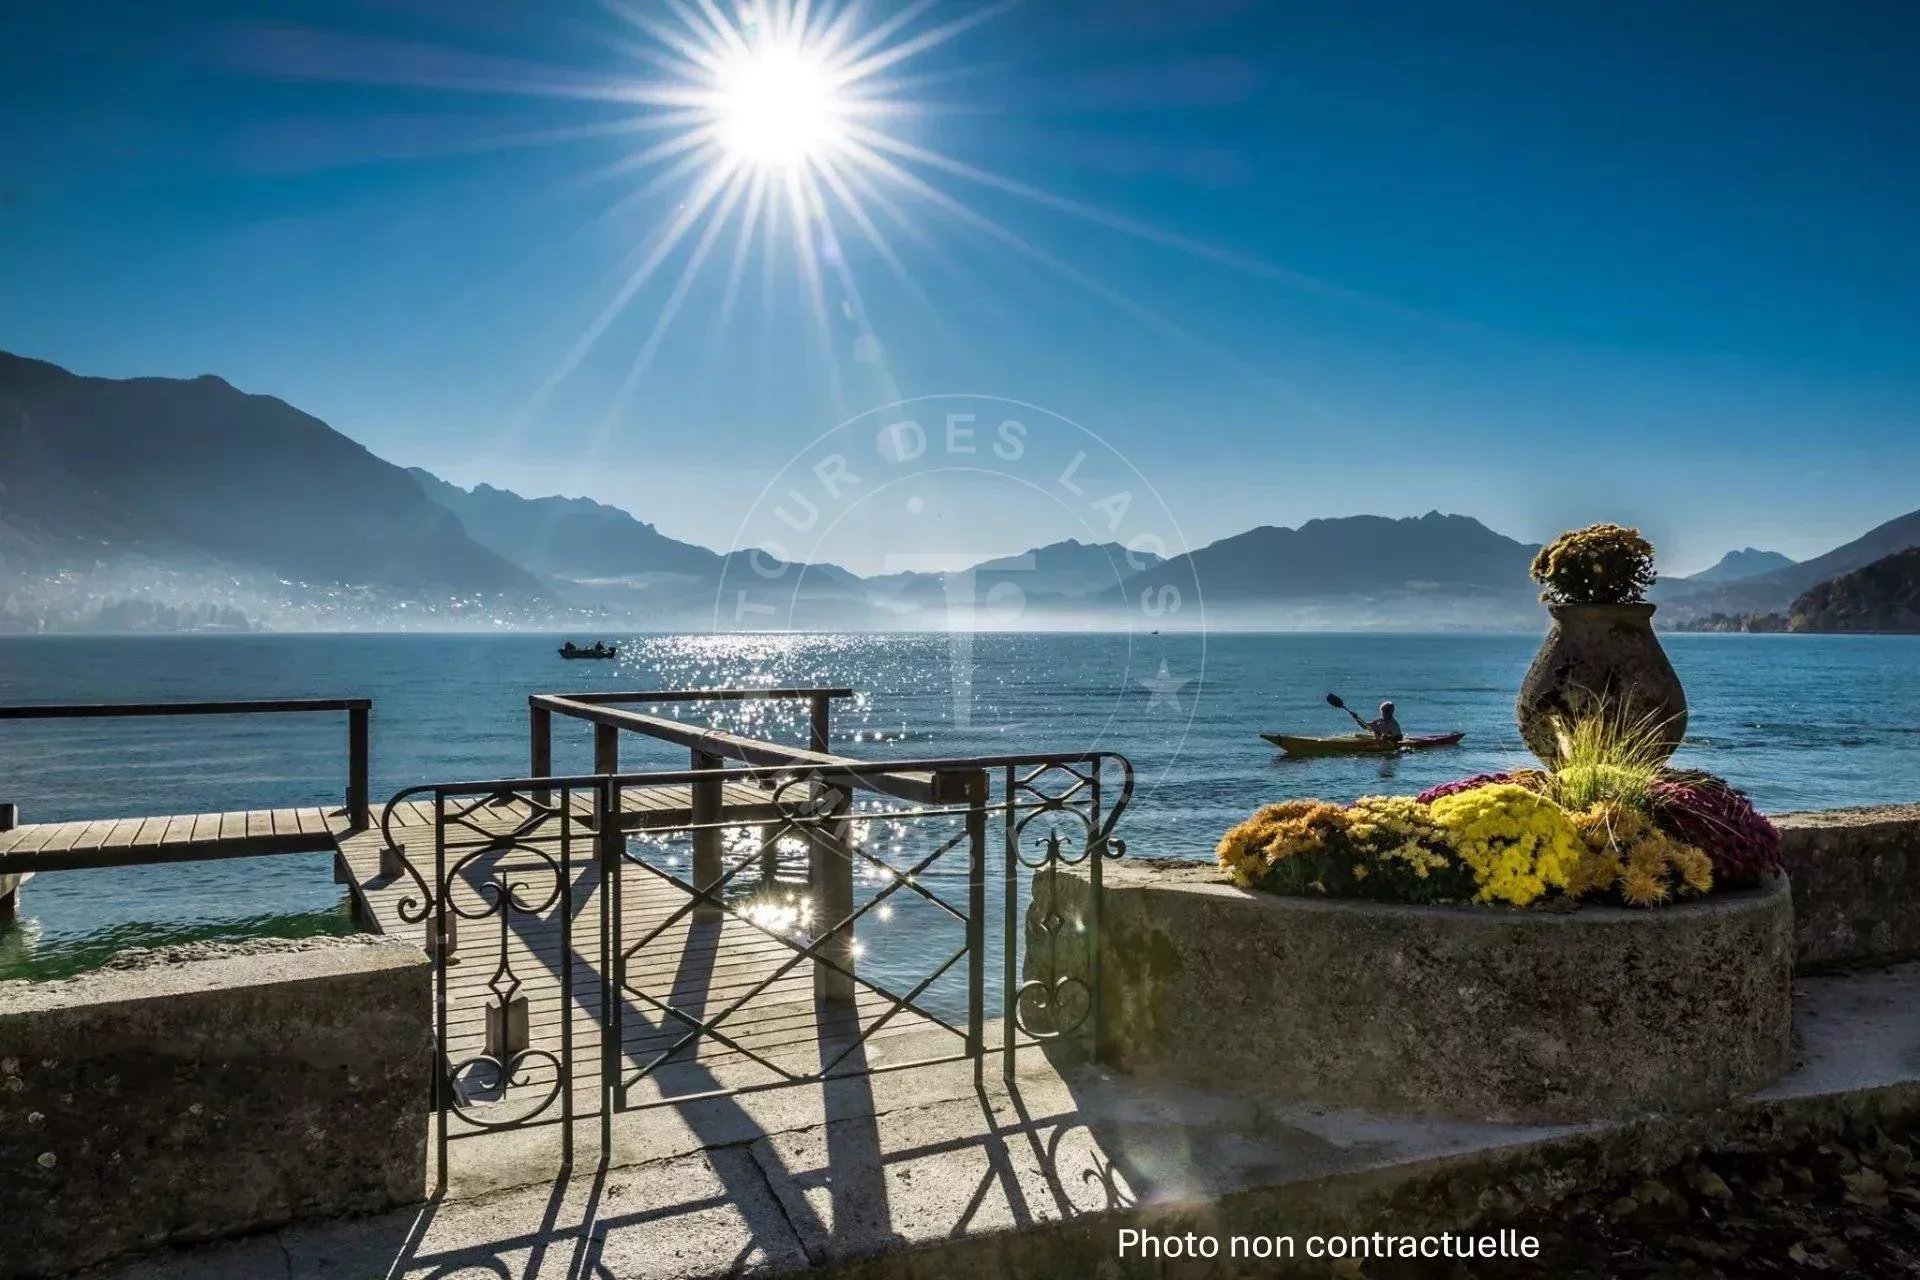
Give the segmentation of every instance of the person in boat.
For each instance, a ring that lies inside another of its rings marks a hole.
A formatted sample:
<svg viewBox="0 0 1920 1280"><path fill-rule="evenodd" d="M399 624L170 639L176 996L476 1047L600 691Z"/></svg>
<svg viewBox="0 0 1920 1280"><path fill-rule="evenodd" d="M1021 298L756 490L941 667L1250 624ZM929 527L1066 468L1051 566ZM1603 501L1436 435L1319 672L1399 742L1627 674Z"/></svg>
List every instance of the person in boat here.
<svg viewBox="0 0 1920 1280"><path fill-rule="evenodd" d="M563 654L571 655L579 651L575 643L569 640L563 645Z"/></svg>
<svg viewBox="0 0 1920 1280"><path fill-rule="evenodd" d="M596 641L593 647L593 654L597 657L603 657L607 655L608 651L607 647L603 641Z"/></svg>
<svg viewBox="0 0 1920 1280"><path fill-rule="evenodd" d="M1383 701L1380 705L1378 718L1368 723L1368 728L1377 736L1383 740L1397 743L1405 736L1395 716L1395 704L1391 701Z"/></svg>

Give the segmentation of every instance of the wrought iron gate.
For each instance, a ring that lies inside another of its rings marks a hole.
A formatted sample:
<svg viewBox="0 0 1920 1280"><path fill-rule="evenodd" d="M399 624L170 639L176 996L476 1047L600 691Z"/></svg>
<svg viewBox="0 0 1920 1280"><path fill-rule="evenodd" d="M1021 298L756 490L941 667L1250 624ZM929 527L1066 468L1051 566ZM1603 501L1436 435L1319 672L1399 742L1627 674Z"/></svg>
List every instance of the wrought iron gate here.
<svg viewBox="0 0 1920 1280"><path fill-rule="evenodd" d="M416 787L393 797L380 822L399 919L415 927L434 963L436 1148L443 1179L451 1141L540 1124L561 1124L563 1161L573 1162L576 1123L597 1117L603 1153L618 1113L923 1066L1000 1056L1010 1077L1019 1048L1070 1040L1099 1044L1100 865L1125 851L1113 830L1132 793L1132 767L1117 753L723 769L531 778Z"/></svg>

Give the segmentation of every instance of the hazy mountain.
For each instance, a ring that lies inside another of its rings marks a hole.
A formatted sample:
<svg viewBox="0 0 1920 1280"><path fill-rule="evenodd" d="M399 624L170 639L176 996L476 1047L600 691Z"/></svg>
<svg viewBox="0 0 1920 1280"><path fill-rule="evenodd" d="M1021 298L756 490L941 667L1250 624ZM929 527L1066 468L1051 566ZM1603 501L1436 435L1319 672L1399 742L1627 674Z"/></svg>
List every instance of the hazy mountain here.
<svg viewBox="0 0 1920 1280"><path fill-rule="evenodd" d="M762 553L737 551L725 554L672 539L625 510L583 498L527 497L485 484L466 490L415 467L408 471L426 496L458 517L470 536L487 548L554 582L555 589L574 602L631 611L651 622L712 625L715 611L740 613L740 594L747 594L743 625L768 606L784 626L790 616L810 618L810 625L877 626L943 622L950 607L948 574L904 572L864 578L834 564L776 565ZM1161 558L1147 553L1131 558L1119 543L1091 544L1066 540L974 566L973 600L979 604L1004 583L1019 588L1017 599L1037 608L1108 588L1142 566L1158 565Z"/></svg>
<svg viewBox="0 0 1920 1280"><path fill-rule="evenodd" d="M530 498L483 483L469 490L451 484L422 469L413 467L407 471L427 497L457 517L469 536L483 546L537 574L574 580L627 579L662 573L708 578L718 575L723 557L709 549L672 539L626 511L584 498L546 497Z"/></svg>
<svg viewBox="0 0 1920 1280"><path fill-rule="evenodd" d="M1275 606L1314 604L1319 618L1327 606L1364 607L1369 601L1396 607L1436 602L1451 610L1461 602L1495 606L1492 612L1481 612L1481 626L1516 621L1538 611L1527 571L1537 547L1500 535L1472 518L1431 512L1415 519L1360 516L1312 520L1296 528L1264 526L1221 540L1129 578L1124 591L1133 597L1163 585L1185 591L1197 579L1209 616L1232 616ZM1369 610L1363 622L1380 620Z"/></svg>
<svg viewBox="0 0 1920 1280"><path fill-rule="evenodd" d="M1791 567L1797 562L1779 552L1749 547L1729 552L1710 568L1682 579L1686 582L1697 584L1728 582L1755 577L1760 574Z"/></svg>
<svg viewBox="0 0 1920 1280"><path fill-rule="evenodd" d="M988 590L1001 583L1014 584L1027 596L1046 595L1077 596L1104 591L1140 572L1159 566L1164 558L1150 552L1129 552L1125 546L1114 542L1096 544L1070 539L1032 549L1019 555L987 560L972 568L976 586Z"/></svg>
<svg viewBox="0 0 1920 1280"><path fill-rule="evenodd" d="M484 484L468 490L385 462L313 417L271 397L242 393L218 378L114 380L82 377L45 362L0 353L0 573L11 585L0 627L77 625L139 609L199 625L202 608L239 612L268 626L539 625L561 619L627 625L878 629L951 625L953 575L908 572L864 578L832 564L774 566L758 551L719 552L671 538L629 512L584 498L526 497ZM1188 599L1197 580L1210 623L1226 626L1536 626L1540 611L1526 569L1537 548L1496 533L1470 517L1432 513L1414 519L1356 516L1250 529L1168 561L1130 557L1122 545L1061 541L973 567L972 626L1114 626L1141 602L1171 586ZM1913 512L1804 564L1747 547L1699 576L1656 584L1663 620L1784 611L1815 585L1920 543L1920 512ZM1192 611L1163 617L1167 626L1200 622Z"/></svg>
<svg viewBox="0 0 1920 1280"><path fill-rule="evenodd" d="M269 396L245 394L217 377L109 379L77 376L51 363L0 353L0 541L15 571L31 572L34 566L97 564L130 554L155 563L210 563L258 570L300 583L335 583L410 591L541 596L534 577L468 537L457 519L425 498L407 474L313 417Z"/></svg>
<svg viewBox="0 0 1920 1280"><path fill-rule="evenodd" d="M1107 591L1139 570L1160 565L1164 558L1149 552L1132 552L1117 542L1094 544L1068 539L1007 556L993 558L973 564L965 572L972 575L971 589L979 603L1004 586L1018 589L1017 599L1043 603L1061 603ZM950 586L959 590L962 580L960 575L934 572L901 572L864 579L867 586L895 601L913 601L925 607L945 606Z"/></svg>
<svg viewBox="0 0 1920 1280"><path fill-rule="evenodd" d="M1838 632L1920 632L1920 546L1907 548L1817 585L1796 599L1790 609L1789 628L1795 631Z"/></svg>
<svg viewBox="0 0 1920 1280"><path fill-rule="evenodd" d="M720 552L671 538L626 510L584 498L528 497L483 483L465 490L416 467L408 471L425 495L455 515L476 541L546 579L553 590L574 605L591 606L652 626L804 625L794 619L805 616L812 627L879 625L870 614L867 585L855 574L832 564L783 564L756 550Z"/></svg>
<svg viewBox="0 0 1920 1280"><path fill-rule="evenodd" d="M1821 556L1729 583L1703 584L1688 580L1658 583L1652 594L1670 617L1677 618L1715 613L1784 612L1799 595L1836 576L1862 568L1892 554L1920 544L1920 510L1889 521Z"/></svg>

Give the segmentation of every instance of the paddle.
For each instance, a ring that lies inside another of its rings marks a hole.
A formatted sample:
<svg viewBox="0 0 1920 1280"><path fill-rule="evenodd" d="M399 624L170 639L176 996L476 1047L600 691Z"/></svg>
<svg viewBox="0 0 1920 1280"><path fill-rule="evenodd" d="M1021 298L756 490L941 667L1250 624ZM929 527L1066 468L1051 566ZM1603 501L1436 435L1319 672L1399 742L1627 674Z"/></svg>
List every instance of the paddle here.
<svg viewBox="0 0 1920 1280"><path fill-rule="evenodd" d="M1373 733L1371 726L1343 702L1337 694L1327 693L1326 700L1330 706L1347 712L1361 729L1369 733Z"/></svg>

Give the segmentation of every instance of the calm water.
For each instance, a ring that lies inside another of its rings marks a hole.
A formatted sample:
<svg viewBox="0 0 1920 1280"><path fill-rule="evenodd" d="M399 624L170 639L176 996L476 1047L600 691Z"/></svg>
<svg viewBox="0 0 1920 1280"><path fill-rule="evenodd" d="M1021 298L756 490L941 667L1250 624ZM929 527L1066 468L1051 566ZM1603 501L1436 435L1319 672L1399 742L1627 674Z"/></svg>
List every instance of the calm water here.
<svg viewBox="0 0 1920 1280"><path fill-rule="evenodd" d="M1539 641L1535 635L1283 635L1193 636L628 636L618 662L561 663L551 638L532 636L389 636L0 639L0 703L367 695L373 697L375 794L424 781L516 776L526 771L526 695L567 689L832 683L864 691L837 709L836 750L880 759L1095 747L1125 752L1139 769L1140 792L1122 827L1133 856L1205 856L1223 829L1260 802L1303 794L1344 800L1374 790L1403 792L1527 759L1512 722L1512 696ZM1680 762L1726 775L1771 810L1920 799L1920 637L1666 636L1694 709ZM0 723L0 798L16 801L29 821L337 803L344 785L344 716ZM324 854L176 867L42 875L28 886L22 923L0 934L0 974L70 970L116 948L221 932L309 932L346 927ZM1350 723L1321 700L1331 689L1361 708L1393 696L1408 732L1465 729L1463 746L1391 760L1277 761L1259 731L1343 732ZM727 728L803 741L797 709L746 703L717 715ZM623 764L685 768L684 753L627 736ZM587 770L587 727L558 725L556 767Z"/></svg>

